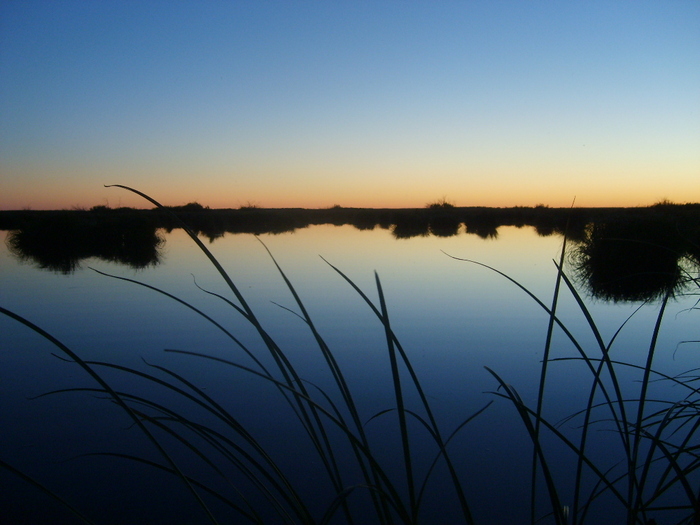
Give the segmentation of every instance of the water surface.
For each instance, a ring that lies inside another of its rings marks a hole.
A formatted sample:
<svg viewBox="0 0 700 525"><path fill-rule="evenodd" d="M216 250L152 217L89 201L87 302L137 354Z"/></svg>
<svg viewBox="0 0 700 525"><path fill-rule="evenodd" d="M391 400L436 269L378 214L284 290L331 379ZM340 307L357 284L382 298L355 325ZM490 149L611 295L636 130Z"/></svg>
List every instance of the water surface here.
<svg viewBox="0 0 700 525"><path fill-rule="evenodd" d="M306 324L294 312L300 311L263 244L268 247L298 293L320 333L336 357L354 393L369 436L378 442L389 473L400 479L403 474L395 411L371 420L379 411L396 407L383 326L362 299L322 258L339 268L378 305L374 271L381 280L393 328L418 375L445 435L491 400L495 402L456 436L450 446L477 523L521 523L529 519L531 443L513 405L493 393L499 385L484 367L491 368L516 388L526 403L534 407L549 316L511 281L484 267L448 256L477 261L503 271L550 305L563 238L559 235L539 236L533 228L500 227L496 239L466 234L444 237L429 235L398 239L386 229L361 230L351 226L316 225L283 234L227 234L207 244L303 378L337 398L332 379ZM88 267L156 286L200 308L246 344L267 367L274 363L249 323L221 299L203 292L199 287L236 301L208 260L182 230L162 231L161 263L136 270L97 258L83 260L77 270L66 275L45 270L0 248L0 305L34 322L86 359L114 363L154 373L149 364L163 365L185 376L230 409L262 441L321 515L333 496L304 433L274 387L245 372L199 358L163 352L166 348L200 352L253 366L253 361L215 327L176 301L141 286L101 275ZM100 523L157 522L207 523L206 518L175 476L122 458L86 454L108 452L136 453L158 460L158 455L118 407L98 393L69 392L37 397L52 390L96 386L83 370L56 357L57 348L17 322L1 315L0 410L5 429L0 438L0 457L52 489ZM654 367L671 376L696 367L697 344L680 344L698 339L694 296L679 296L670 302L661 330ZM543 413L554 422L584 407L591 383L590 374L579 361L551 362ZM2 473L3 501L11 516L46 523L65 512L35 488L6 471ZM613 347L616 359L644 365L660 301L652 301L630 319ZM457 522L461 516L442 467L426 492L423 515L424 523ZM611 302L585 297L604 340L608 341L641 302ZM558 307L559 315L595 358L595 341L570 293L562 293ZM546 438L552 467L565 498L570 495L574 458L554 439ZM168 397L126 374L105 370L105 375L119 390L169 401ZM416 468L424 472L435 451L430 439L414 420ZM609 433L599 432L591 454L608 467L620 461ZM579 356L559 330L554 334L551 358ZM204 479L215 478L200 462L183 453L185 468ZM638 373L621 372L622 388L633 398L638 391ZM617 524L623 512L611 506L596 519ZM654 383L659 395L676 400L679 391ZM537 513L548 513L542 482ZM417 395L407 391L408 408L419 410ZM579 421L574 421L561 429L574 437ZM236 515L214 504L224 522ZM348 484L360 482L350 465Z"/></svg>

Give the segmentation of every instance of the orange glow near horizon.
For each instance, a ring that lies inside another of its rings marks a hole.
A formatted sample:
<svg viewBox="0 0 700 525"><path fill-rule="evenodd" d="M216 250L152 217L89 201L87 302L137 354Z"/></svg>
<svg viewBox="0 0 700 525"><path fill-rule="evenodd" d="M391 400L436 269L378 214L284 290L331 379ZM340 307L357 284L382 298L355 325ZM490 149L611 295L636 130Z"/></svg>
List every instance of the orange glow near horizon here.
<svg viewBox="0 0 700 525"><path fill-rule="evenodd" d="M623 207L646 206L664 199L679 203L700 202L700 150L686 148L669 158L659 154L627 151L619 159L602 151L591 158L566 154L554 148L551 154L532 158L515 146L516 156L499 155L496 151L482 152L481 157L465 158L452 151L453 157L436 155L428 151L404 157L395 152L385 157L336 158L320 154L315 159L310 151L288 159L274 156L210 165L194 156L180 163L172 161L143 165L119 159L107 163L94 159L78 165L45 162L38 164L3 162L0 166L0 210L19 209L59 209L100 205L148 208L151 204L123 189L105 188L104 184L123 184L144 192L166 205L179 205L194 201L213 208L237 208L248 204L270 208L322 208L334 206L370 208L419 208L443 198L458 206L479 206L500 207L545 205L568 208L575 198L577 207Z"/></svg>
<svg viewBox="0 0 700 525"><path fill-rule="evenodd" d="M199 185L171 180L159 185L152 178L143 183L136 180L121 180L117 177L108 177L105 182L122 184L133 187L148 194L165 205L180 205L195 201L213 209L232 208L253 205L263 208L326 208L336 205L361 208L419 208L443 198L457 206L476 206L501 207L547 205L553 207L569 207L575 201L575 207L625 207L646 206L665 199L677 203L700 202L700 186L692 183L678 184L673 187L642 180L633 185L623 179L593 180L581 188L575 181L563 182L540 180L532 183L502 182L503 178L494 178L479 185L454 182L432 184L430 180L416 180L396 191L391 190L392 178L373 182L359 181L355 184L331 181L312 184L311 179L297 185L292 181L286 181L275 189L251 182L242 184L218 182L213 179L203 179ZM153 207L140 197L120 188L104 188L102 184L85 180L79 183L59 184L49 180L40 185L4 184L0 202L0 210L89 208L95 206L146 208Z"/></svg>

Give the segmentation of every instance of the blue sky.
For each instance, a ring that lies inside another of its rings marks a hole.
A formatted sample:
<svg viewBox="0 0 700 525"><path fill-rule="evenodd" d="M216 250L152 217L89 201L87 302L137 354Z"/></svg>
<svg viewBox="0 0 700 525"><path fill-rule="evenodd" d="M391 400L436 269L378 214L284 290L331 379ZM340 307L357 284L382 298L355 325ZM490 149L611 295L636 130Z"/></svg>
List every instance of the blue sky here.
<svg viewBox="0 0 700 525"><path fill-rule="evenodd" d="M569 205L574 197L580 206L650 204L665 197L678 202L700 201L700 2L108 2L25 2L1 2L0 7L0 209L144 204L124 192L101 187L111 183L132 185L171 205L195 200L212 207L235 207L249 202L272 207L322 207L326 206L417 207L443 197L459 205Z"/></svg>

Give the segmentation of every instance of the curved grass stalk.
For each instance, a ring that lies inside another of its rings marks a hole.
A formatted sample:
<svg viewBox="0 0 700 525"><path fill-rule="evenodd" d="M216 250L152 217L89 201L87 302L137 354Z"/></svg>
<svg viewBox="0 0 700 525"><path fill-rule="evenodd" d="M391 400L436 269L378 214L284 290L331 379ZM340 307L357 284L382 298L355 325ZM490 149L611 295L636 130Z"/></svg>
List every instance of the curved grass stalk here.
<svg viewBox="0 0 700 525"><path fill-rule="evenodd" d="M449 436L442 446L439 440L439 436L435 435L434 431L428 422L418 414L411 410L406 409L406 413L414 417L420 423L424 426L427 431L435 441L439 448L438 452L433 459L423 479L417 498L417 506L419 507L431 476L432 472L440 459L446 455L446 448L450 442L459 432L463 428L470 422L487 409L491 405L493 401L489 401L488 403L478 410L457 426ZM387 413L394 411L399 409L385 409L373 415L365 424Z"/></svg>
<svg viewBox="0 0 700 525"><path fill-rule="evenodd" d="M534 434L533 438L535 442L539 442L540 422L543 408L545 387L549 362L551 346L554 329L563 271L563 263L565 254L567 239L565 234L563 241L552 300L552 305L550 309L551 315L549 316L541 367L537 398L536 416L534 426ZM531 525L535 524L537 484L537 470L538 458L537 447L533 447L531 475Z"/></svg>
<svg viewBox="0 0 700 525"><path fill-rule="evenodd" d="M194 478L188 477L188 480L195 486L203 490L223 503L233 508L239 512L242 517L253 523L260 525L265 525L261 517L252 509L248 512L233 503L227 498ZM98 456L110 456L122 459L125 459L139 463L167 472L171 474L175 474L174 470L154 461L144 458L127 454L111 452L102 452L98 453L93 453L85 454L85 456L93 455Z"/></svg>
<svg viewBox="0 0 700 525"><path fill-rule="evenodd" d="M613 403L607 395L606 400L609 404L612 416L617 423L619 432L623 442L624 449L629 455L629 442L626 437L626 433L622 431L627 418L623 400L622 390L619 383L615 369L610 358L608 345L605 344L598 328L587 306L571 281L564 272L562 277L578 306L585 318L597 342L602 355L602 362L605 363L613 388L616 398L616 402L619 408L619 417L613 409ZM590 369L592 370L590 359L586 354L585 356L586 362ZM603 384L593 372L597 383L601 389Z"/></svg>
<svg viewBox="0 0 700 525"><path fill-rule="evenodd" d="M388 333L385 328L388 336L390 333L392 344L396 347L411 378L413 385L421 400L421 403L430 423L430 426L437 438L438 446L443 450L445 443L431 409L429 403L418 378L407 356L395 334L389 328ZM455 488L466 523L472 525L474 521L456 470L448 454L444 454L444 459L449 470L452 483ZM382 313L359 287L347 276L340 270L322 257L320 258L340 275L355 291L365 302L372 310L382 323L384 324Z"/></svg>
<svg viewBox="0 0 700 525"><path fill-rule="evenodd" d="M415 483L412 464L409 435L406 420L406 411L401 387L401 383L395 349L384 296L380 281L375 271L375 277L379 298L382 316L381 319L384 326L391 367L392 377L399 421L399 425L404 459L409 496L410 506L413 520L417 520L418 508L416 502Z"/></svg>
<svg viewBox="0 0 700 525"><path fill-rule="evenodd" d="M294 389L294 385L298 385L302 395L308 397L302 382L282 352L264 330L238 289L217 260L198 238L196 234L176 217L178 222L208 258L215 267L238 300L240 307L233 305L258 331L272 354L290 389ZM340 489L340 476L333 458L333 452L315 408L308 403L302 403L296 395L299 411L311 430L315 446L319 451L336 488ZM351 414L360 433L362 428L347 387L332 356L318 334L293 287L273 258L274 262L302 311L303 317L309 325L323 353L350 410ZM473 522L455 471L447 455L445 457L456 485L462 508L468 523ZM403 351L396 340L397 347L426 406L427 402L414 373ZM132 188L121 185L113 185L132 192L141 196L163 210L162 205L147 195ZM411 474L409 480L409 496L415 519L417 513ZM405 427L402 431L402 442L407 444L407 434ZM435 429L440 434L428 407L429 416ZM305 407L309 408L312 419L305 412ZM384 323L384 318L379 314L380 320ZM391 340L397 339L391 334ZM315 435L318 430L320 438ZM410 454L408 466L410 470ZM376 308L372 305L376 313Z"/></svg>
<svg viewBox="0 0 700 525"><path fill-rule="evenodd" d="M605 486L621 503L625 504L626 500L622 494L615 488L615 480L611 481L595 464L591 459L581 453L577 446L555 427L557 426L550 423L542 417L541 421L543 425L576 455L581 455L584 462ZM535 417L535 412L524 404L519 396L513 387L504 382L495 372L485 367L496 378L503 389L505 384L508 388L509 394L504 394L495 391L491 394L510 400L520 412L521 418L524 416Z"/></svg>
<svg viewBox="0 0 700 525"><path fill-rule="evenodd" d="M614 411L614 405L605 385L596 373L588 355L578 341L562 321L555 315L551 311L539 298L526 287L514 279L503 272L493 267L480 262L464 258L459 258L443 252L449 257L455 260L474 264L483 267L500 275L515 285L528 295L549 316L554 318L554 321L573 345L592 373L605 399L609 402L608 406ZM606 357L605 349L605 345L594 323L593 322L594 335L599 346L603 352ZM562 273L562 277L569 287L573 286L567 278L565 273ZM617 420L619 416L614 415ZM588 313L587 308L584 313Z"/></svg>
<svg viewBox="0 0 700 525"><path fill-rule="evenodd" d="M177 422L196 433L230 461L266 496L277 509L282 509L275 497L260 480L258 476L238 458L237 454L254 468L287 502L295 510L302 523L312 523L311 515L301 499L283 473L260 445L235 419L229 420L221 413L190 394L169 383L148 374L110 363L90 363L96 365L113 368L136 375L159 384L192 401L228 425L235 433L240 435L262 458L262 462L253 457L248 451L224 435L210 428L195 423L163 405L141 396L119 392L123 398L148 407L167 416L172 421ZM141 411L133 410L137 415L164 430L183 443L219 474L223 475L218 467L195 446L190 443L181 435L162 425L155 419ZM88 392L105 393L103 389L87 388L69 388L48 392L38 397L65 392ZM224 446L231 447L236 454L230 453ZM287 522L294 523L290 517ZM282 516L287 512L281 510ZM270 469L264 468L266 463Z"/></svg>
<svg viewBox="0 0 700 525"><path fill-rule="evenodd" d="M303 382L285 355L264 328L236 285L215 257L199 238L195 232L174 213L169 212L172 216L210 261L238 301L241 306L236 308L257 331L274 359L288 386L298 385L300 389L304 391ZM312 441L322 460L331 480L337 491L342 490L342 482L333 451L318 413L313 406L307 405L296 398L298 403L297 408L311 437ZM168 210L156 200L144 193L127 186L117 184L104 187L118 187L136 194L147 200L162 210Z"/></svg>
<svg viewBox="0 0 700 525"><path fill-rule="evenodd" d="M623 397L615 369L614 362L609 355L612 344L629 318L618 329L609 343L605 344L589 311L568 277L561 270L561 262L557 266L558 274L571 292L588 323L601 351L602 356L597 367L592 366L596 360L589 357L564 326L556 317L554 306L550 309L527 289L515 280L490 266L478 262L449 256L455 259L470 262L487 268L505 277L519 287L534 299L549 314L548 341L554 324L559 325L580 353L579 359L584 361L593 375L593 382L586 409L576 414L584 414L580 445L577 451L578 463L576 476L574 508L574 524L577 521L583 466L587 461L585 450L588 432L591 422L592 411L595 406L604 406L610 409L614 423L621 438L627 462L626 476L627 484L627 496L623 502L628 510L628 523L633 523L637 518L637 511L643 508L642 500L645 485L653 458L654 448L659 444L663 444L658 433L656 442L652 442L647 452L646 460L638 466L642 432L646 432L643 427L653 421L645 411L645 405L653 401L647 398L648 387L651 380L653 358L662 318L669 298L669 293L664 298L652 334L646 364L638 368L643 372L641 391L637 404L637 414L634 422L630 422L626 414L625 404L630 401ZM538 408L534 411L535 420L531 433L537 448L538 428L543 393L542 375L538 397ZM605 391L601 375L604 368L608 371L615 395L614 406L612 400ZM605 402L594 406L595 390L600 388L605 398ZM515 403L523 403L513 391L505 390L509 392L508 398ZM672 413L673 409L664 409L655 414L667 416ZM554 514L561 507L558 499L553 499ZM685 382L676 380L691 390L689 396L696 391ZM545 361L549 361L547 353L548 345L545 346ZM686 442L694 432L694 428L686 437ZM550 487L550 499L554 495ZM541 455L541 449L537 449L536 453ZM555 299L559 292L555 288ZM666 469L674 469L672 464ZM546 369L543 363L543 370L546 375ZM677 473L683 472L676 468Z"/></svg>
<svg viewBox="0 0 700 525"><path fill-rule="evenodd" d="M683 448L679 448L675 453L671 452L667 444L661 439L661 435L665 427L673 421L678 415L672 415L673 409L679 404L676 404L667 411L663 419L659 424L656 433L653 434L644 429L640 432L651 441L655 447L659 448L667 460L668 464L667 468L673 470L677 476L677 481L681 483L688 498L693 508L700 513L700 503L696 497L691 487L687 478L689 470L680 468L678 460ZM652 460L651 457L651 452L648 458L644 465L643 479L645 479ZM657 497L663 492L658 489L655 493ZM650 451L654 451L654 447L650 447ZM696 422L696 430L698 422Z"/></svg>
<svg viewBox="0 0 700 525"><path fill-rule="evenodd" d="M400 496L387 475L372 453L371 449L366 448L363 444L351 430L346 423L306 394L287 385L283 382L263 375L258 371L246 366L218 357L191 351L168 349L167 352L193 356L218 362L242 370L259 377L269 382L276 384L289 391L293 395L302 399L317 410L319 414L323 415L339 429L362 453L372 468L378 475L382 483L382 487L375 487L378 493L383 494L383 498L392 506L404 523L413 523L410 511L406 510L401 502Z"/></svg>
<svg viewBox="0 0 700 525"><path fill-rule="evenodd" d="M579 447L583 455L586 449L588 437L589 422L592 415L591 413L598 385L602 384L601 376L603 369L607 364L606 359L601 359L594 373L594 380L591 387L585 411L585 419L583 423ZM583 463L580 455L577 461L575 480L574 497L572 510L573 518L573 525L577 525L578 510L580 505L581 489L583 478ZM608 357L612 346L624 327L630 320L642 307L641 304L635 311L630 314L618 328L605 347L603 355ZM562 263L560 260L559 271L561 273ZM615 412L611 410L614 418Z"/></svg>
<svg viewBox="0 0 700 525"><path fill-rule="evenodd" d="M166 291L159 288L137 280L115 275L104 272L91 267L87 267L91 270L101 275L115 279L135 284L156 292L169 298L188 308L212 324L221 331L249 356L263 372L270 375L270 373L258 358L237 338L224 327L204 312L194 306L190 303ZM229 301L229 304L245 316L245 313L236 305ZM207 293L221 297L216 294L203 290Z"/></svg>
<svg viewBox="0 0 700 525"><path fill-rule="evenodd" d="M271 467L273 472L280 480L282 485L275 484L278 492L284 496L304 522L312 522L311 515L291 483L287 479L283 472L269 455L261 444L232 416L223 407L197 387L180 375L160 366L151 365L183 383L205 400L208 405L215 409L214 414L223 414L223 419L237 434L242 436L246 442L253 446L254 450L264 459L265 463ZM272 477L267 475L266 469L253 460L253 464L268 480L273 481ZM245 453L242 448L236 446L236 451L243 454L250 462L251 456ZM224 436L217 432L221 440ZM225 439L230 444L234 443L230 440Z"/></svg>
<svg viewBox="0 0 700 525"><path fill-rule="evenodd" d="M29 475L14 467L0 458L0 467L5 469L32 485L48 495L53 499L57 501L83 522L90 525L95 525L93 521L88 518L76 508L60 496Z"/></svg>
<svg viewBox="0 0 700 525"><path fill-rule="evenodd" d="M525 405L517 392L514 388L503 381L494 371L487 367L484 368L495 378L506 393L504 396L508 398L512 402L521 418L532 440L539 463L541 466L552 504L555 521L556 525L566 525L566 516L553 478L550 472L540 440L530 417L530 411ZM535 412L534 416L536 420L542 421L541 416Z"/></svg>
<svg viewBox="0 0 700 525"><path fill-rule="evenodd" d="M616 402L613 401L601 377L600 371L593 366L593 362L584 349L562 321L558 317L555 312L546 305L532 292L520 282L494 267L473 260L455 257L444 252L450 258L460 261L467 262L481 266L502 276L522 290L542 308L548 316L548 335L554 324L559 327L573 345L588 368L592 372L595 387L599 388L611 412L613 420L617 426L623 445L623 449L629 458L630 450L623 423L626 419L624 404L620 386L613 366L611 366L608 354L609 348L604 342L601 335L586 306L570 280L556 263L558 279L563 280L574 297L589 325L603 357L602 361L609 373L615 394ZM576 484L580 485L581 468L577 468ZM578 513L578 502L575 498L576 503L573 514L575 520ZM555 514L559 511L559 503L552 501ZM620 414L616 412L615 406L619 408ZM579 458L585 457L582 453ZM583 443L585 447L585 436Z"/></svg>
<svg viewBox="0 0 700 525"><path fill-rule="evenodd" d="M0 313L14 319L49 341L75 362L97 382L140 428L145 435L183 481L212 523L218 523L214 516L197 491L164 448L146 427L140 419L102 377L94 371L92 367L69 348L60 341L38 326L21 316L0 306Z"/></svg>
<svg viewBox="0 0 700 525"><path fill-rule="evenodd" d="M562 277L579 308L583 314L602 352L602 361L605 365L612 383L617 405L619 409L619 417L613 409L612 401L605 399L609 404L612 416L618 429L618 434L622 440L623 448L627 460L628 484L628 500L627 505L628 513L628 521L634 513L632 501L635 491L639 493L640 489L636 472L636 463L637 459L634 451L634 447L630 442L629 435L625 428L628 420L626 413L624 399L615 369L609 356L609 345L605 345L597 326L589 310L570 279L562 272ZM602 385L598 375L594 373L597 384ZM587 358L587 363L590 367L590 362Z"/></svg>
<svg viewBox="0 0 700 525"><path fill-rule="evenodd" d="M270 257L293 297L301 312L298 316L306 323L315 339L345 403L361 442L368 448L369 444L354 400L351 391L335 358L324 340L316 328L308 312L296 290L265 243L258 238ZM367 468L358 450L353 445L353 450L367 484L378 484L379 480L375 474L370 478ZM388 511L383 502L376 499L375 494L371 493L375 506L382 516L382 521L389 519Z"/></svg>
<svg viewBox="0 0 700 525"><path fill-rule="evenodd" d="M656 344L664 313L670 297L670 291L664 297L655 324L644 370L639 400L636 422L634 426L634 437L632 455L633 465L637 464L643 427L645 403L652 367L653 360L656 348ZM643 496L643 492L646 482L650 461L653 455L656 442L652 439L652 445L649 449L637 490L635 509L640 505ZM630 518L636 520L636 512Z"/></svg>

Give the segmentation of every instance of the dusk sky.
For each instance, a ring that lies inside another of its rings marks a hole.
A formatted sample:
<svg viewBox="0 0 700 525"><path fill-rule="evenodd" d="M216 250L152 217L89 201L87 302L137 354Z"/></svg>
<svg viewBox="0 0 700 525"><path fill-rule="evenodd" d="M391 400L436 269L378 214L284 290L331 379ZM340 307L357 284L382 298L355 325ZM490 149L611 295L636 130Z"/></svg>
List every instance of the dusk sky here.
<svg viewBox="0 0 700 525"><path fill-rule="evenodd" d="M420 207L443 197L459 206L570 205L575 196L577 206L638 206L665 200L700 203L700 1L502 1L389 2L37 1L0 1L0 209L90 207L96 205L151 207L123 190L102 188L104 184L132 185L170 206L195 201L213 208L233 208L250 203L265 207Z"/></svg>

